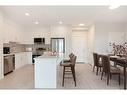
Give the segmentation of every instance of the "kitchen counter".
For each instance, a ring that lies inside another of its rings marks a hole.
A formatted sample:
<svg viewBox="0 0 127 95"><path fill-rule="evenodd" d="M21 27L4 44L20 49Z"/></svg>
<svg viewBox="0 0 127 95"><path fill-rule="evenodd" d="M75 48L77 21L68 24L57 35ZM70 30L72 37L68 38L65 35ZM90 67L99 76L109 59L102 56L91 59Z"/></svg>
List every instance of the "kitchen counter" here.
<svg viewBox="0 0 127 95"><path fill-rule="evenodd" d="M64 55L65 54L61 53L55 55L51 55L51 53L47 54L43 54L43 55L36 58L34 58L35 62L35 88L56 88L57 86L57 65L63 60L64 56Z"/></svg>
<svg viewBox="0 0 127 95"><path fill-rule="evenodd" d="M14 55L14 53L9 53L11 54L3 54L3 56L7 56Z"/></svg>
<svg viewBox="0 0 127 95"><path fill-rule="evenodd" d="M23 51L21 52L16 52L8 54L3 54L3 56L4 56L14 55L18 53L29 52L33 52L31 51Z"/></svg>
<svg viewBox="0 0 127 95"><path fill-rule="evenodd" d="M36 59L47 58L57 58L59 56L57 55L53 55L43 54L43 55L36 58Z"/></svg>

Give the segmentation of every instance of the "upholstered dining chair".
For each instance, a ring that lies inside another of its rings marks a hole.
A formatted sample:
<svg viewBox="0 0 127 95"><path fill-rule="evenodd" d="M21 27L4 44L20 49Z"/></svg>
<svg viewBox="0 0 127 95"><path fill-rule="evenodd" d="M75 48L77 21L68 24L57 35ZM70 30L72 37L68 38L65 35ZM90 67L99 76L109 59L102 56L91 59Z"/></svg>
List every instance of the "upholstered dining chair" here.
<svg viewBox="0 0 127 95"><path fill-rule="evenodd" d="M96 66L97 70L96 71L96 75L98 75L99 67L101 72L102 64L103 63L99 62L99 55L97 53L93 53L93 59L94 61L93 72Z"/></svg>
<svg viewBox="0 0 127 95"><path fill-rule="evenodd" d="M109 79L110 79L112 75L118 75L119 83L120 86L120 69L114 66L111 66L110 63L110 59L108 55L101 55L102 59L103 67L101 77L101 81L103 77L104 72L106 75L107 73L107 86L109 83Z"/></svg>
<svg viewBox="0 0 127 95"><path fill-rule="evenodd" d="M63 75L62 86L64 86L64 80L66 71L67 72L71 72L72 73L75 85L76 87L76 82L75 69L76 58L78 58L74 55L70 57L70 61L67 62L67 60L65 63L61 63L61 66L63 66ZM68 68L69 66L70 70L66 70L66 68Z"/></svg>

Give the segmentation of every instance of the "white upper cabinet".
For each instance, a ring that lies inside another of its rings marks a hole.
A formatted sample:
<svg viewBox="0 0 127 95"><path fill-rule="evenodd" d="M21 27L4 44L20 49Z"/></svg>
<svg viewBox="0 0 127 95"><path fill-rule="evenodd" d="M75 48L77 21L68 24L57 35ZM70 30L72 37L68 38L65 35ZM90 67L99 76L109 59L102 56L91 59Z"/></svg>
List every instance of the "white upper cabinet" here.
<svg viewBox="0 0 127 95"><path fill-rule="evenodd" d="M45 44L50 44L50 32L49 27L44 28L46 27L42 28L40 28L28 29L24 30L27 31L23 34L25 34L25 37L23 38L25 38L23 42L25 44L34 44L34 38L45 38Z"/></svg>

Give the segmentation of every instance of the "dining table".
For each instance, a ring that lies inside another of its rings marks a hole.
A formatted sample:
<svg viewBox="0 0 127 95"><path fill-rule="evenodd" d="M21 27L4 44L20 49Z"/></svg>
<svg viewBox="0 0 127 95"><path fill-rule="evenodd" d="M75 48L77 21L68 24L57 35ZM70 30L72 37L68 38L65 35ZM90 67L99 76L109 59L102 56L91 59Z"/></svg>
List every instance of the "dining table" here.
<svg viewBox="0 0 127 95"><path fill-rule="evenodd" d="M126 89L126 74L127 62L127 58L118 56L110 56L110 60L114 62L116 66L117 65L118 65L122 67L123 67L123 71L124 79L124 89Z"/></svg>

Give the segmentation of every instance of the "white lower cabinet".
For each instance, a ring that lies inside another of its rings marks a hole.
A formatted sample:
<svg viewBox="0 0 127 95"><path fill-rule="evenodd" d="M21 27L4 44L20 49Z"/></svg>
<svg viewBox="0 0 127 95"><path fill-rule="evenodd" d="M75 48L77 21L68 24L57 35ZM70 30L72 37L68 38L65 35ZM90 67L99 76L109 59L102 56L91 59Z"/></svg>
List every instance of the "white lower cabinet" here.
<svg viewBox="0 0 127 95"><path fill-rule="evenodd" d="M32 64L32 52L19 52L21 53L16 53L15 56L15 69L17 69L21 67L26 65L27 64Z"/></svg>

